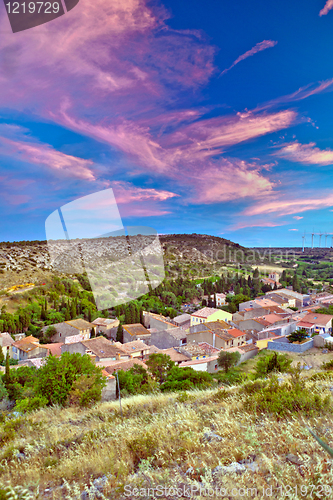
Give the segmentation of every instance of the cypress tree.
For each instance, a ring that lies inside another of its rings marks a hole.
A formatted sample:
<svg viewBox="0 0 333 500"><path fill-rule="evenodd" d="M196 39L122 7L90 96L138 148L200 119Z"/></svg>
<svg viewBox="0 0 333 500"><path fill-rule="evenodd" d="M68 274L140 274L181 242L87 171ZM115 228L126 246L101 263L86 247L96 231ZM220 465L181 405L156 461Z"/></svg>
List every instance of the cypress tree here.
<svg viewBox="0 0 333 500"><path fill-rule="evenodd" d="M116 341L123 343L123 331L121 323L119 323L116 336Z"/></svg>

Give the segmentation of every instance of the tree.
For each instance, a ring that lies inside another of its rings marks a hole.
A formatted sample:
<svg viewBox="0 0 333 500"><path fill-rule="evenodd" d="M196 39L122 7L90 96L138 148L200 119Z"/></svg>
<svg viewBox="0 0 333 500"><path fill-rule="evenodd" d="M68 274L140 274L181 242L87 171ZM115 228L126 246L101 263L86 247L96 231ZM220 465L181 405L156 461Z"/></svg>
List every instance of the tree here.
<svg viewBox="0 0 333 500"><path fill-rule="evenodd" d="M297 274L295 270L295 272L293 278L292 284L293 290L294 291L298 292L300 291L300 287Z"/></svg>
<svg viewBox="0 0 333 500"><path fill-rule="evenodd" d="M237 351L234 352L220 351L218 358L218 366L224 369L225 373L227 373L230 368L236 365L239 361L241 357L240 353Z"/></svg>
<svg viewBox="0 0 333 500"><path fill-rule="evenodd" d="M122 325L119 321L119 324L117 330L116 337L116 341L119 342L123 343L123 330Z"/></svg>
<svg viewBox="0 0 333 500"><path fill-rule="evenodd" d="M48 405L52 405L57 404L62 406L73 403L73 399L70 394L75 393L77 398L77 391L84 391L85 384L88 384L88 395L86 398L82 393L82 403L87 403L87 398L90 404L100 399L102 389L106 383L100 368L95 366L88 355L82 355L77 353L71 354L65 351L60 358L50 355L47 359L46 363L38 370L37 391L37 395L45 397Z"/></svg>
<svg viewBox="0 0 333 500"><path fill-rule="evenodd" d="M208 373L194 370L192 367L181 368L175 365L168 373L165 382L162 383L160 388L162 392L175 391L179 391L190 390L195 388L200 389L205 389L211 386L213 381L212 376Z"/></svg>
<svg viewBox="0 0 333 500"><path fill-rule="evenodd" d="M302 328L291 333L288 337L289 342L293 343L294 342L301 342L308 337L308 335L307 331L303 328Z"/></svg>
<svg viewBox="0 0 333 500"><path fill-rule="evenodd" d="M256 369L256 377L266 377L270 373L275 371L278 372L284 372L289 371L292 361L287 355L283 354L279 354L275 351L272 353L267 354L259 358L257 362Z"/></svg>
<svg viewBox="0 0 333 500"><path fill-rule="evenodd" d="M44 333L43 340L46 342L44 343L48 343L50 342L52 337L57 334L57 331L55 327L53 326L49 326Z"/></svg>
<svg viewBox="0 0 333 500"><path fill-rule="evenodd" d="M159 383L163 383L166 379L169 372L176 364L171 360L170 356L163 353L154 353L149 356L149 358L146 362L147 367L148 365L149 370L152 375Z"/></svg>
<svg viewBox="0 0 333 500"><path fill-rule="evenodd" d="M0 345L0 365L3 365L5 360L5 356L4 356L2 347Z"/></svg>

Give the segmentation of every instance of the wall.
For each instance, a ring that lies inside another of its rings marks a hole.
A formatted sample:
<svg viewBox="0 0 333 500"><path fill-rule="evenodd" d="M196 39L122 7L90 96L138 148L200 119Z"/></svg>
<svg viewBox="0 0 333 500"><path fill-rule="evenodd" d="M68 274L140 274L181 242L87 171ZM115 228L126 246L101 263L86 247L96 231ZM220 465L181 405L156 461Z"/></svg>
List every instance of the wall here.
<svg viewBox="0 0 333 500"><path fill-rule="evenodd" d="M175 338L171 335L169 334L167 330L162 331L161 329L161 331L153 332L151 334L151 345L154 345L160 349L167 349L173 347L178 347L185 344L182 344L181 340ZM185 331L184 332L184 338L186 339L187 337Z"/></svg>
<svg viewBox="0 0 333 500"><path fill-rule="evenodd" d="M248 320L240 321L238 324L237 328L241 330L241 331L250 330L255 330L260 331L264 329L265 327L253 319L246 319Z"/></svg>
<svg viewBox="0 0 333 500"><path fill-rule="evenodd" d="M302 344L294 344L279 342L268 342L267 350L271 350L284 351L288 352L301 353L313 347L314 343L313 339L310 339L310 340Z"/></svg>
<svg viewBox="0 0 333 500"><path fill-rule="evenodd" d="M61 353L65 352L74 353L79 353L82 355L84 355L86 351L86 347L80 342L76 342L78 343L67 344L63 344L65 345L61 346Z"/></svg>
<svg viewBox="0 0 333 500"><path fill-rule="evenodd" d="M116 399L116 379L114 376L113 378L109 378L107 381L107 385L103 388L102 392L101 397L102 402L107 401L111 401Z"/></svg>

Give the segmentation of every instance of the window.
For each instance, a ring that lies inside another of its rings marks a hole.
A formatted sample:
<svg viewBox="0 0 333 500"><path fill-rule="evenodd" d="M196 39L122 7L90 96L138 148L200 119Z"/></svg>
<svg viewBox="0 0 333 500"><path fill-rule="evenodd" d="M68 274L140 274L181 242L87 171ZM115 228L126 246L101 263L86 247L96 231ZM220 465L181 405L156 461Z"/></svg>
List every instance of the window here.
<svg viewBox="0 0 333 500"><path fill-rule="evenodd" d="M60 338L61 337L61 333L59 333Z"/></svg>

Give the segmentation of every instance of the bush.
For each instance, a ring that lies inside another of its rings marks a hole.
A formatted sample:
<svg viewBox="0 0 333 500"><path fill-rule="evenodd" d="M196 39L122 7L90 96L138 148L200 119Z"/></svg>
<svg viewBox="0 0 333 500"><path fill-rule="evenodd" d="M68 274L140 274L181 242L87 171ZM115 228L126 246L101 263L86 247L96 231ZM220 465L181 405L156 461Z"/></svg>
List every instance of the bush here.
<svg viewBox="0 0 333 500"><path fill-rule="evenodd" d="M229 385L234 385L241 384L247 380L248 378L248 374L241 372L239 369L235 368L230 370L226 373L221 371L217 373L214 373L214 378L218 380L218 382Z"/></svg>
<svg viewBox="0 0 333 500"><path fill-rule="evenodd" d="M289 371L292 361L286 354L278 354L275 350L273 353L269 353L262 357L258 359L256 367L256 378L265 377L270 373L273 372L285 372Z"/></svg>
<svg viewBox="0 0 333 500"><path fill-rule="evenodd" d="M48 401L45 397L41 396L36 396L34 397L27 398L17 401L17 402L14 408L14 410L19 412L21 413L25 413L40 409L41 408L46 406Z"/></svg>
<svg viewBox="0 0 333 500"><path fill-rule="evenodd" d="M286 417L301 411L308 415L312 416L321 413L329 408L331 403L330 395L323 398L319 394L314 394L305 388L299 387L292 387L289 383L279 384L277 377L273 377L269 383L265 387L249 396L244 405L245 410L254 412L274 414L280 417Z"/></svg>
<svg viewBox="0 0 333 500"><path fill-rule="evenodd" d="M333 359L327 362L322 364L321 368L325 370L333 370Z"/></svg>
<svg viewBox="0 0 333 500"><path fill-rule="evenodd" d="M224 369L225 373L227 373L231 367L235 366L239 361L241 357L240 353L237 351L234 352L220 351L218 358L218 366Z"/></svg>

